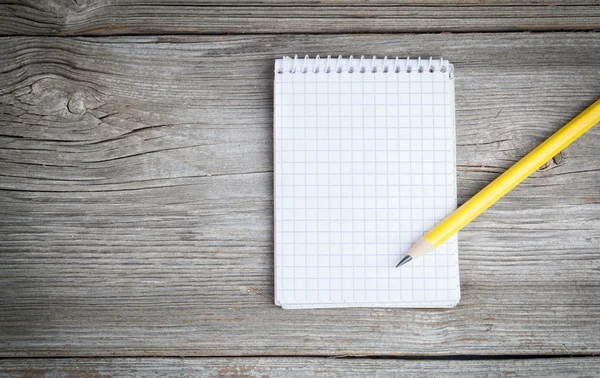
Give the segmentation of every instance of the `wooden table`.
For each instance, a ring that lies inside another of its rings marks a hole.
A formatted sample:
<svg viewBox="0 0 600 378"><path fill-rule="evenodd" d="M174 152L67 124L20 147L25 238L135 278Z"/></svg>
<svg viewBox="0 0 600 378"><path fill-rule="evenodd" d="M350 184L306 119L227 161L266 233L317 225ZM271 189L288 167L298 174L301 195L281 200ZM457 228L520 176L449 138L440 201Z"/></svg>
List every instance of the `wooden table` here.
<svg viewBox="0 0 600 378"><path fill-rule="evenodd" d="M432 0L428 2L279 0L243 2L234 0L206 1L23 1L0 3L0 179L0 376L207 375L236 376L441 375L600 375L600 317L600 127L592 129L461 232L459 238L462 299L458 307L446 310L350 309L287 311L273 304L272 80L274 59L283 55L443 56L455 64L459 204L465 200L600 96L600 18L600 6L593 0L482 1Z"/></svg>

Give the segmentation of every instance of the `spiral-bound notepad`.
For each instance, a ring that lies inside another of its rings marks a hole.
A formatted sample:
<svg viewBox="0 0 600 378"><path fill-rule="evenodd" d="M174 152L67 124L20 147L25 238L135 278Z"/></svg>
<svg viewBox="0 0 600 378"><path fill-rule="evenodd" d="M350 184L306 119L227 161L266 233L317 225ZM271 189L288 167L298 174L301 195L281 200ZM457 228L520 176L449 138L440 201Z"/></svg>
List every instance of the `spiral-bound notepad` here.
<svg viewBox="0 0 600 378"><path fill-rule="evenodd" d="M394 267L417 239L456 208L455 130L454 121L454 89L452 67L447 60L336 58L297 58L276 59L274 88L275 234L275 303L285 308L354 307L453 307L460 298L457 241L455 236L431 253L399 268Z"/></svg>

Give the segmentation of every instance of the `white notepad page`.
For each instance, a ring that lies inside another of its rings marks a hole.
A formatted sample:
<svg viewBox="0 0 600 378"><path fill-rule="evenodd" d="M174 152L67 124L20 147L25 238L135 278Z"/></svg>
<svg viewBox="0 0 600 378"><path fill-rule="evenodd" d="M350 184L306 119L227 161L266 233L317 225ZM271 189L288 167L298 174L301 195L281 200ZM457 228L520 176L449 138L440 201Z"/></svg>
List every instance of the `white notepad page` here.
<svg viewBox="0 0 600 378"><path fill-rule="evenodd" d="M352 307L451 307L457 304L460 297L457 240L455 236L431 253L396 269L398 261L422 235L456 208L456 177L454 103L454 88L451 65L446 60L371 59L301 59L276 59L274 90L275 303L285 308Z"/></svg>

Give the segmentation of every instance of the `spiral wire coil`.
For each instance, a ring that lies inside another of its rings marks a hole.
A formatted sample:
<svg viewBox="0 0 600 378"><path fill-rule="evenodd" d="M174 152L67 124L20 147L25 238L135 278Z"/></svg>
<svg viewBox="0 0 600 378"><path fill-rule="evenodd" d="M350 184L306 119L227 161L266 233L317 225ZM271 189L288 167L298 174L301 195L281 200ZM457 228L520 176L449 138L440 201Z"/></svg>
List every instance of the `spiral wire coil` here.
<svg viewBox="0 0 600 378"><path fill-rule="evenodd" d="M378 59L375 55L371 59L367 59L362 55L359 60L351 56L345 60L341 55L333 59L329 54L326 59L322 59L318 54L313 60L307 55L301 58L296 55L293 58L284 56L276 70L279 75L285 73L294 74L298 72L304 74L311 72L316 74L320 72L328 74L332 72L339 73L345 72L350 73L364 73L368 72L373 73L381 72L386 73L390 72L399 73L403 72L407 73L416 72L421 73L428 72L432 73L438 71L442 73L448 72L450 78L452 78L453 66L442 58L434 60L431 56L428 60L422 60L420 57L416 59L395 57L395 59L390 59L386 56L382 59Z"/></svg>

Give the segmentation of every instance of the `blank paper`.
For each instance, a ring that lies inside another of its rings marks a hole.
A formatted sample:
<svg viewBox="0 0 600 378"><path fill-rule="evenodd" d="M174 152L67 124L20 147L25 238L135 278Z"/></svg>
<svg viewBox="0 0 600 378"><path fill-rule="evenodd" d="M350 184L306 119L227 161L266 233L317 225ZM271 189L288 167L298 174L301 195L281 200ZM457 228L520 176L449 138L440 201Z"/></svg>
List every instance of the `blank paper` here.
<svg viewBox="0 0 600 378"><path fill-rule="evenodd" d="M457 240L455 236L431 253L398 268L394 266L422 235L456 208L456 175L453 77L450 64L444 60L402 60L296 59L286 58L275 61L274 100L275 302L285 308L348 307L450 307L456 305L460 297Z"/></svg>

